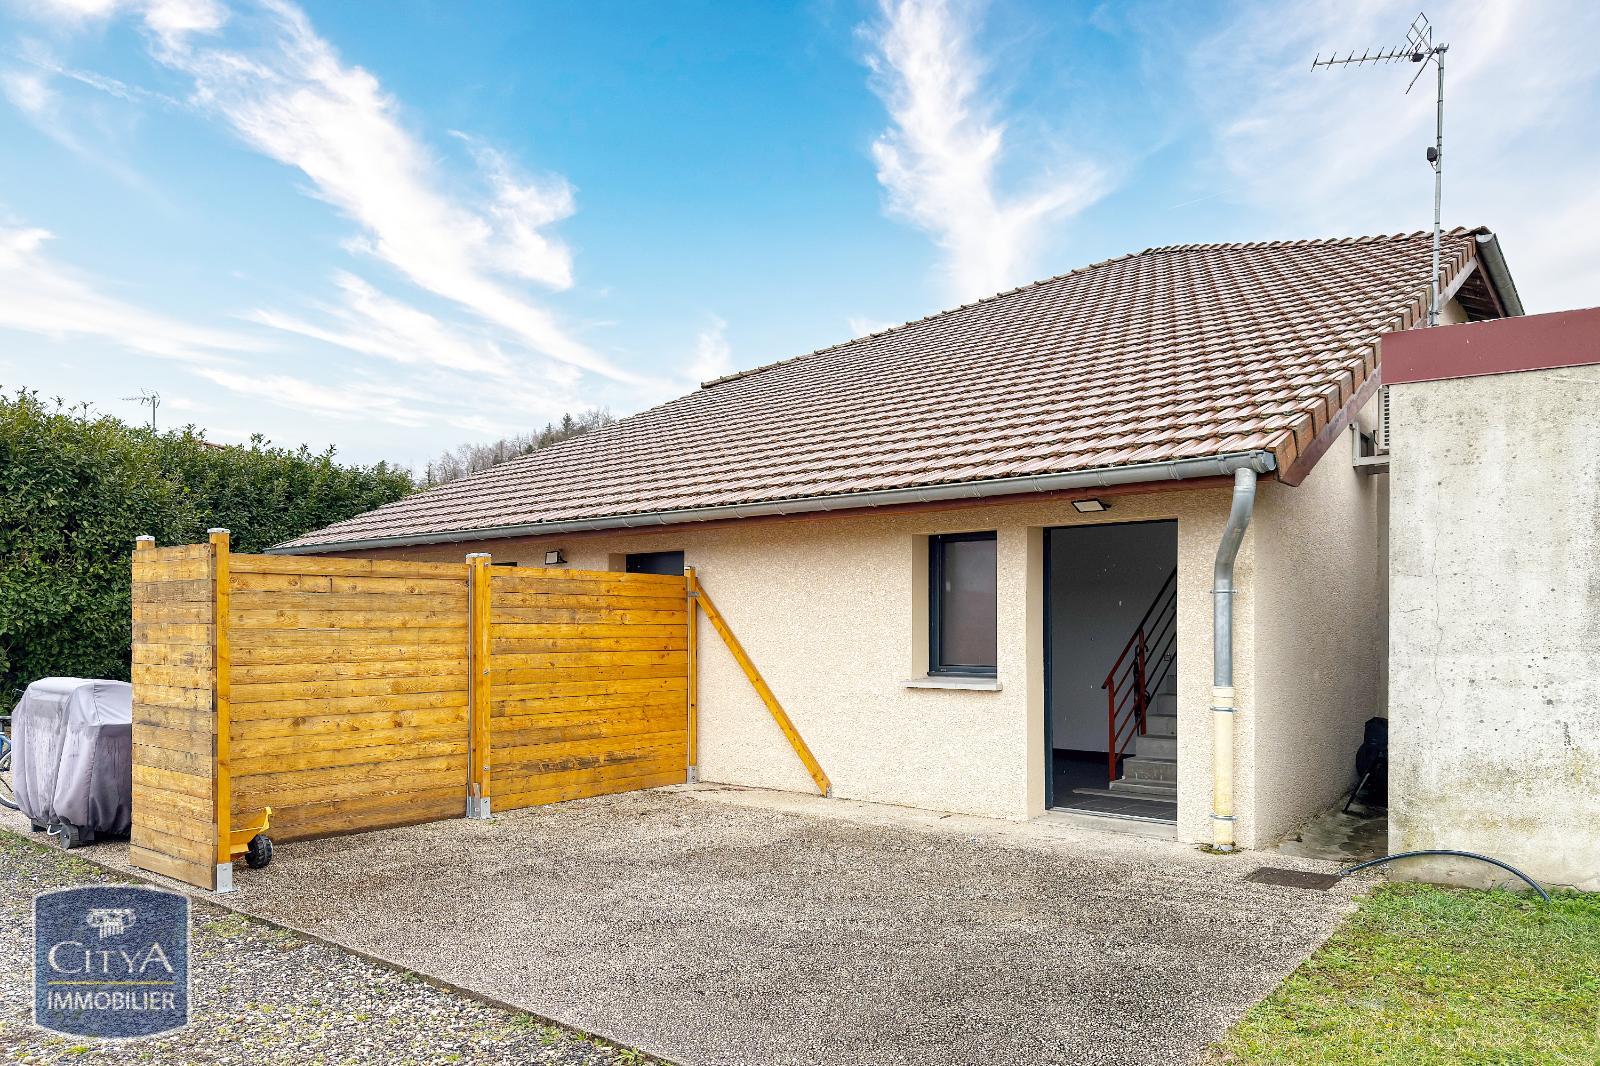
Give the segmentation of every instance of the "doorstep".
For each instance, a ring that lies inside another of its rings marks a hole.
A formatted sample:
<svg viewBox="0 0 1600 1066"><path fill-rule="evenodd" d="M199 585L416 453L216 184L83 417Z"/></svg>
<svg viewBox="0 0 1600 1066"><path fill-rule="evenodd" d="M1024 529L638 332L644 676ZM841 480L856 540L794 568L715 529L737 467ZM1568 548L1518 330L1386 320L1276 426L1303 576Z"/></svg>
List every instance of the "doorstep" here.
<svg viewBox="0 0 1600 1066"><path fill-rule="evenodd" d="M1176 840L1176 822L1125 814L1101 813L1054 808L1037 817L1033 821L1095 831L1137 836L1153 839Z"/></svg>

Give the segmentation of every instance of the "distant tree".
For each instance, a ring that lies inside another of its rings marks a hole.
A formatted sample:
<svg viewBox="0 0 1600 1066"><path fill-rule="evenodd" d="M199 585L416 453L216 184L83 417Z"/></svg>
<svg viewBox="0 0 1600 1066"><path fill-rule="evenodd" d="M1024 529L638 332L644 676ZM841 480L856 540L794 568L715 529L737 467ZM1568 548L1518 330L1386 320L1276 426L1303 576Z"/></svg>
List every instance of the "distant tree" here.
<svg viewBox="0 0 1600 1066"><path fill-rule="evenodd" d="M559 423L548 423L542 430L501 439L487 444L464 444L443 453L423 468L420 479L423 487L433 487L491 468L541 449L613 424L616 420L606 408L595 408L576 414L564 414Z"/></svg>
<svg viewBox="0 0 1600 1066"><path fill-rule="evenodd" d="M201 542L211 526L230 528L232 548L250 553L397 499L415 490L410 473L392 465L348 466L333 462L334 452L279 448L257 435L246 445L219 446L205 441L193 427L159 432L93 413L88 406L43 402L35 392L0 393L0 702L6 711L28 683L40 677L57 675L129 679L131 554L136 535L151 534L163 545Z"/></svg>

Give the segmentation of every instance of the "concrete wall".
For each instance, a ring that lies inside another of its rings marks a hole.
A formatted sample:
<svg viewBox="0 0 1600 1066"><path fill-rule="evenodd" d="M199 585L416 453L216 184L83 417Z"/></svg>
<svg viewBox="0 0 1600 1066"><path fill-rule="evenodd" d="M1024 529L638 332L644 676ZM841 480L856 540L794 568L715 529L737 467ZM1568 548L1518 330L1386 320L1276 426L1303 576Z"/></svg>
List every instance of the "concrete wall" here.
<svg viewBox="0 0 1600 1066"><path fill-rule="evenodd" d="M1051 532L1051 669L1053 676L1050 687L1053 746L1060 749L1105 752L1108 745L1107 698L1103 680L1176 563L1178 531L1175 525L1163 523L1125 523L1084 528L1060 529ZM1187 661L1188 668L1207 668L1206 664Z"/></svg>
<svg viewBox="0 0 1600 1066"><path fill-rule="evenodd" d="M1394 850L1449 848L1481 852L1509 861L1546 881L1600 891L1600 547L1600 449L1595 448L1595 412L1600 409L1600 366L1584 366L1393 386L1390 708L1392 736L1390 844ZM1422 879L1482 883L1486 868L1476 863L1399 864L1395 873Z"/></svg>
<svg viewBox="0 0 1600 1066"><path fill-rule="evenodd" d="M1361 473L1353 465L1349 432L1325 454L1300 486L1291 488L1271 480L1261 482L1257 515L1257 614L1253 632L1258 690L1252 801L1261 813L1257 830L1263 842L1275 841L1337 801L1353 784L1353 763L1366 718L1385 714L1385 672L1387 633L1387 476ZM1370 400L1356 421L1369 434L1378 404Z"/></svg>
<svg viewBox="0 0 1600 1066"><path fill-rule="evenodd" d="M1113 498L1112 511L1082 516L1065 500L857 517L828 517L518 539L390 550L381 555L456 560L469 550L487 550L497 559L539 566L546 548L562 548L571 567L607 569L626 552L682 549L831 777L837 796L1015 819L1041 814L1044 802L1043 697L1043 528L1062 525L1168 519L1178 521L1180 655L1201 668L1184 671L1180 683L1178 836L1193 841L1210 840L1210 747L1211 567L1231 495L1227 485ZM926 537L932 533L996 529L999 590L999 691L907 688L905 682L926 669ZM700 629L701 775L706 780L806 791L813 786L715 634L702 622ZM1237 675L1241 777L1247 780L1253 728L1253 536L1246 538L1239 564ZM1245 789L1239 803L1238 839L1247 845L1255 839L1255 816Z"/></svg>

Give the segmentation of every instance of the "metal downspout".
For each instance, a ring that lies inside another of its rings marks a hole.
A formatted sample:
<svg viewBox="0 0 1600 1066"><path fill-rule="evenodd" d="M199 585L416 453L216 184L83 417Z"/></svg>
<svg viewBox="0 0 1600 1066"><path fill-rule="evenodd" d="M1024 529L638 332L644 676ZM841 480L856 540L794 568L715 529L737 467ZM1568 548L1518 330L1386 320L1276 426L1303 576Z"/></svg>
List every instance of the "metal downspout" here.
<svg viewBox="0 0 1600 1066"><path fill-rule="evenodd" d="M1249 467L1236 470L1230 515L1219 544L1215 563L1213 597L1214 633L1214 661L1212 703L1213 719L1213 844L1217 851L1231 852L1235 849L1233 781L1234 777L1235 699L1233 683L1233 641L1234 563L1252 515L1256 492L1256 472Z"/></svg>

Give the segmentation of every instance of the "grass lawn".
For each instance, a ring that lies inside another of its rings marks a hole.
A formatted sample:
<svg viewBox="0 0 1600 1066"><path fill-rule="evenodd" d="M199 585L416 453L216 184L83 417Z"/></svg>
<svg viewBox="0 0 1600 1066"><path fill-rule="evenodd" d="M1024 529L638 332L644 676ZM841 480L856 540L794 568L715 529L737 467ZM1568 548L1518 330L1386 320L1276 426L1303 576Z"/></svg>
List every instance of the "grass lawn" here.
<svg viewBox="0 0 1600 1066"><path fill-rule="evenodd" d="M1600 894L1560 893L1547 906L1530 894L1449 890L1410 883L1380 886L1317 953L1248 1013L1212 1051L1213 1064L1466 1064L1600 1065Z"/></svg>

